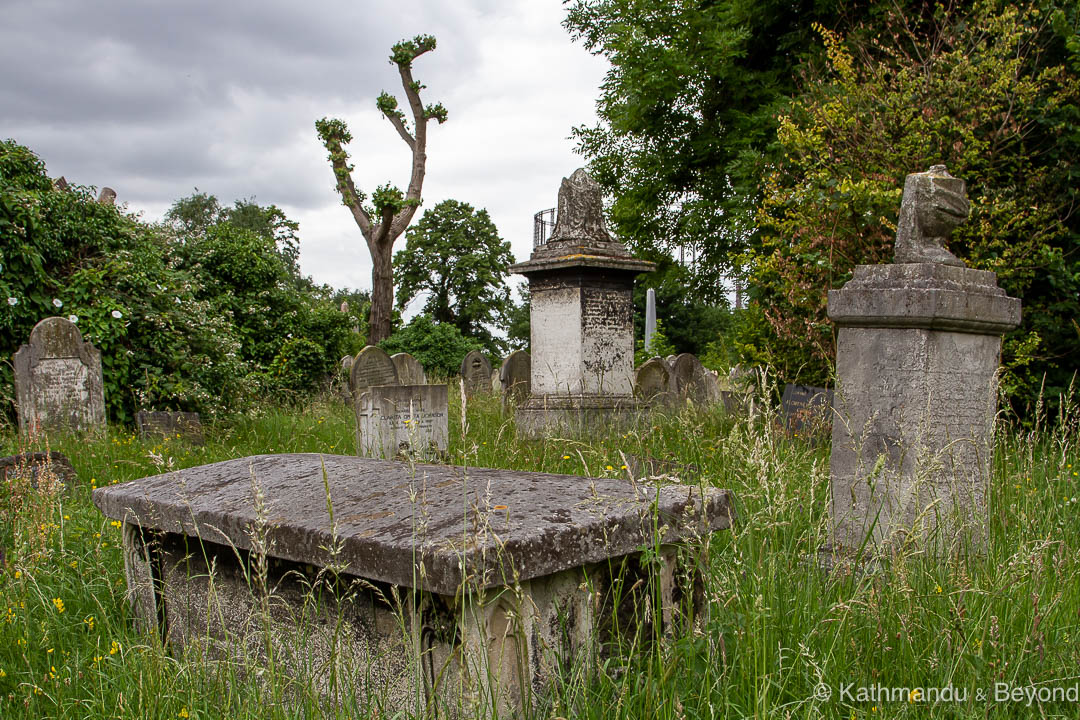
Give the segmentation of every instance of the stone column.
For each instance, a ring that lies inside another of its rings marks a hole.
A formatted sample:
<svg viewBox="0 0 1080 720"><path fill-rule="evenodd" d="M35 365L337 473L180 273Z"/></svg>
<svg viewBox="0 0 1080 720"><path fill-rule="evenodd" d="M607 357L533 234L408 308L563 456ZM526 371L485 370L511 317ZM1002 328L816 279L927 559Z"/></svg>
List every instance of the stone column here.
<svg viewBox="0 0 1080 720"><path fill-rule="evenodd" d="M864 545L870 553L886 548L897 549L909 541L938 555L958 551L981 552L987 543L987 502L1001 335L1020 324L1020 301L1006 296L992 272L969 269L943 247L944 238L969 214L963 181L950 176L942 165L908 176L902 204L894 265L857 266L852 280L841 289L829 292L828 313L838 327L835 407L831 462L831 518L833 550L850 555Z"/></svg>

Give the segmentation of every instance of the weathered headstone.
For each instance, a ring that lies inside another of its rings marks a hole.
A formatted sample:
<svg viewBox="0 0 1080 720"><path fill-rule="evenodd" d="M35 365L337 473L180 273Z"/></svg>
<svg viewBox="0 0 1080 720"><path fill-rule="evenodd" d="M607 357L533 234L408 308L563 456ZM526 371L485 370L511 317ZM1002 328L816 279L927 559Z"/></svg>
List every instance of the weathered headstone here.
<svg viewBox="0 0 1080 720"><path fill-rule="evenodd" d="M98 431L104 429L106 421L100 351L83 339L77 326L65 318L51 317L40 321L31 332L28 344L22 346L14 355L14 374L20 431L25 432L53 429L81 431Z"/></svg>
<svg viewBox="0 0 1080 720"><path fill-rule="evenodd" d="M360 394L370 387L378 385L396 385L400 384L395 364L387 353L377 346L368 345L357 354L350 369L349 380L349 386L354 398L358 399Z"/></svg>
<svg viewBox="0 0 1080 720"><path fill-rule="evenodd" d="M136 426L142 438L155 437L182 438L194 444L201 445L205 442L199 413L193 412L151 411L141 410L136 413Z"/></svg>
<svg viewBox="0 0 1080 720"><path fill-rule="evenodd" d="M644 334L644 347L647 352L651 352L653 339L656 332L657 319L656 314L656 293L654 288L648 288L646 298L646 322Z"/></svg>
<svg viewBox="0 0 1080 720"><path fill-rule="evenodd" d="M524 350L515 350L503 362L499 372L499 378L504 400L504 402L517 404L526 400L530 396L531 376L531 359L529 353Z"/></svg>
<svg viewBox="0 0 1080 720"><path fill-rule="evenodd" d="M634 392L637 397L655 406L673 405L677 397L670 368L665 360L659 357L654 357L644 363L636 370Z"/></svg>
<svg viewBox="0 0 1080 720"><path fill-rule="evenodd" d="M354 356L350 355L346 355L341 358L340 365L346 376L349 376L354 360Z"/></svg>
<svg viewBox="0 0 1080 720"><path fill-rule="evenodd" d="M471 397L479 393L491 393L491 387L492 367L485 355L481 351L473 350L466 355L461 364L460 373L464 381L467 396Z"/></svg>
<svg viewBox="0 0 1080 720"><path fill-rule="evenodd" d="M443 458L448 446L448 385L423 385L369 386L357 402L358 449L361 456L392 459L401 455L415 459L436 460Z"/></svg>
<svg viewBox="0 0 1080 720"><path fill-rule="evenodd" d="M794 432L802 432L810 428L827 427L831 422L833 395L833 390L827 388L786 383L781 400L781 410L786 428Z"/></svg>
<svg viewBox="0 0 1080 720"><path fill-rule="evenodd" d="M32 487L37 488L39 484L39 479L43 473L47 472L62 484L65 489L70 489L78 480L77 474L69 459L61 453L56 451L36 452L0 457L0 483L8 483L17 476L23 478L28 479Z"/></svg>
<svg viewBox="0 0 1080 720"><path fill-rule="evenodd" d="M403 352L394 354L391 358L397 372L399 382L403 385L422 385L427 384L427 380L425 371L422 365L415 357L408 353Z"/></svg>
<svg viewBox="0 0 1080 720"><path fill-rule="evenodd" d="M690 353L683 353L676 356L671 365L675 389L680 399L689 399L698 406L706 406L713 401L706 378L706 371L696 356Z"/></svg>
<svg viewBox="0 0 1080 720"><path fill-rule="evenodd" d="M1001 334L1020 323L1020 301L1004 295L993 272L968 269L944 248L944 239L969 214L964 182L948 174L943 165L908 176L905 183L896 243L896 263L855 267L853 278L842 289L829 292L828 313L838 327L835 406L831 460L833 546L843 553L897 546L911 541L937 554L984 551L988 535L987 505L993 420L996 410Z"/></svg>

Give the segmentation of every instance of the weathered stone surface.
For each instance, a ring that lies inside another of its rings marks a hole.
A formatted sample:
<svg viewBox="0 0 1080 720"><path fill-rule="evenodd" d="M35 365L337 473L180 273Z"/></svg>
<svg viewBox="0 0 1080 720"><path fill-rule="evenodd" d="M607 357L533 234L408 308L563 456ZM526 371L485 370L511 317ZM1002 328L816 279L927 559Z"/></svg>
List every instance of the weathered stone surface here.
<svg viewBox="0 0 1080 720"><path fill-rule="evenodd" d="M72 487L78 480L77 474L69 459L61 453L56 451L36 452L0 457L0 482L6 482L18 475L24 477L28 476L33 487L38 487L41 472L49 472L66 488Z"/></svg>
<svg viewBox="0 0 1080 720"><path fill-rule="evenodd" d="M256 516L252 494L252 475L265 497L269 536L277 558L325 566L333 542L323 481L325 470L342 550L335 560L360 577L453 596L463 585L479 589L541 577L609 558L631 554L652 541L653 527L667 527L663 543L673 543L729 526L733 512L728 491L679 486L651 487L616 479L403 463L363 458L306 454L252 456L155 476L95 490L92 500L106 516L152 529L198 537L211 542L249 549Z"/></svg>
<svg viewBox="0 0 1080 720"><path fill-rule="evenodd" d="M65 318L51 317L40 321L31 332L28 344L21 346L14 356L14 374L20 431L27 432L52 429L82 431L102 431L106 423L100 351L83 339L77 326Z"/></svg>
<svg viewBox="0 0 1080 720"><path fill-rule="evenodd" d="M444 385L415 385L371 386L362 393L356 404L359 454L368 457L391 459L402 456L418 459L437 460L445 454L448 446L448 387Z"/></svg>
<svg viewBox="0 0 1080 720"><path fill-rule="evenodd" d="M152 411L141 410L136 413L136 425L141 437L180 437L194 444L200 445L204 443L203 431L199 414L194 412Z"/></svg>
<svg viewBox="0 0 1080 720"><path fill-rule="evenodd" d="M395 364L387 353L377 346L368 345L357 354L350 369L350 389L354 397L358 399L361 393L371 386L382 385L396 385L400 383Z"/></svg>
<svg viewBox="0 0 1080 720"><path fill-rule="evenodd" d="M637 370L635 376L635 396L653 405L665 406L674 404L677 397L670 368L665 360L659 357L653 357L641 365Z"/></svg>
<svg viewBox="0 0 1080 720"><path fill-rule="evenodd" d="M527 399L530 393L531 381L531 359L529 353L523 350L515 350L502 363L499 373L499 378L503 396L505 402L519 403Z"/></svg>
<svg viewBox="0 0 1080 720"><path fill-rule="evenodd" d="M460 373L465 385L466 394L470 397L479 393L491 393L491 379L493 370L489 361L481 351L473 350L466 355L461 364Z"/></svg>
<svg viewBox="0 0 1080 720"><path fill-rule="evenodd" d="M927 172L910 174L906 177L897 230L895 249L895 263L935 263L963 267L963 263L945 248L944 244L952 230L966 220L970 212L970 205L966 195L965 181L950 175L944 165L934 165Z"/></svg>
<svg viewBox="0 0 1080 720"><path fill-rule="evenodd" d="M411 354L402 352L394 354L391 358L397 372L399 382L403 385L422 385L427 384L427 379L425 371L421 363Z"/></svg>
<svg viewBox="0 0 1080 720"><path fill-rule="evenodd" d="M348 375L350 372L355 358L351 355L346 355L341 358L340 363L342 370Z"/></svg>
<svg viewBox="0 0 1080 720"><path fill-rule="evenodd" d="M987 539L987 490L1001 333L1019 323L1019 301L1005 296L996 286L993 273L934 263L914 263L884 266L858 266L850 283L829 294L829 314L839 327L837 346L837 380L831 462L833 543L841 550L855 550L869 536L869 547L896 545L911 537L943 555L958 548L980 551Z"/></svg>
<svg viewBox="0 0 1080 720"><path fill-rule="evenodd" d="M827 388L792 384L786 384L781 398L781 409L785 424L788 429L797 432L801 432L808 428L831 423L833 391Z"/></svg>
<svg viewBox="0 0 1080 720"><path fill-rule="evenodd" d="M103 187L99 193L97 200L98 203L108 205L114 205L117 195L116 191L109 187Z"/></svg>
<svg viewBox="0 0 1080 720"><path fill-rule="evenodd" d="M671 365L672 369L672 376L676 393L680 399L689 399L697 405L702 406L710 404L715 400L711 396L710 389L706 379L706 371L696 356L690 353L683 353L676 356Z"/></svg>

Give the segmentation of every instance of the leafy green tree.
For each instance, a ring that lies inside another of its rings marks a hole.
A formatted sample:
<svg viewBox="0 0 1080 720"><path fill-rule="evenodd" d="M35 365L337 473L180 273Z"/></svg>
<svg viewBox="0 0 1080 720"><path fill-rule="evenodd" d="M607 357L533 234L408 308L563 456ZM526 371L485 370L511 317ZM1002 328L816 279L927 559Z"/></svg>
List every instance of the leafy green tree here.
<svg viewBox="0 0 1080 720"><path fill-rule="evenodd" d="M417 315L406 325L398 330L389 338L378 345L389 354L404 352L412 354L424 367L427 372L437 371L447 377L453 376L459 372L462 360L469 351L483 349L480 343L474 339L463 336L458 328L452 324L434 322L428 315Z"/></svg>
<svg viewBox="0 0 1080 720"><path fill-rule="evenodd" d="M643 342L645 321L647 290L652 287L656 292L657 318L664 328L664 341L670 345L671 350L663 355L686 352L701 356L710 342L716 341L729 327L730 315L726 299L719 293L715 294L716 299L707 301L696 288L691 269L662 253L655 251L646 255L657 263L657 269L651 273L641 274L634 286L635 320L635 334Z"/></svg>
<svg viewBox="0 0 1080 720"><path fill-rule="evenodd" d="M470 205L454 200L446 200L425 212L418 223L408 231L406 247L395 255L394 262L399 282L397 296L399 308L403 309L414 299L422 294L428 296L422 311L436 322L453 324L464 336L477 339L490 352L497 354L505 349L505 341L495 336L490 328L507 328L513 305L506 281L513 258L509 243L501 239L486 210L477 211Z"/></svg>
<svg viewBox="0 0 1080 720"><path fill-rule="evenodd" d="M376 106L391 123L412 153L412 164L409 184L406 192L388 184L378 187L371 196L372 205L365 204L366 195L356 188L351 176L352 166L344 146L353 139L345 122L339 119L322 118L316 122L316 130L326 149L336 180L336 188L345 206L349 208L367 243L372 260L372 296L369 325L369 342L378 343L391 334L393 287L392 248L397 238L406 230L421 201L421 194L426 168L427 123L433 119L441 124L447 120L447 110L440 104L424 106L419 93L425 87L412 78L412 63L421 55L435 49L436 39L429 35L418 35L410 41L403 40L393 46L390 61L397 66L413 120L411 131L394 95L384 92L377 99Z"/></svg>
<svg viewBox="0 0 1080 720"><path fill-rule="evenodd" d="M507 328L507 344L509 350L525 349L529 350L531 343L531 298L528 283L521 283L518 288L518 293L522 299L520 303L514 303L509 313Z"/></svg>
<svg viewBox="0 0 1080 720"><path fill-rule="evenodd" d="M904 176L943 161L954 175L967 180L973 216L954 233L950 249L971 266L996 272L1001 287L1024 302L1023 326L1006 336L1003 352L1005 388L1023 400L1033 400L1046 376L1046 389L1055 394L1066 387L1080 355L1080 335L1072 325L1080 310L1080 223L1075 212L1080 134L1077 130L1080 86L1075 68L1069 68L1060 26L1064 14L1046 12L1043 4L984 1L939 10L930 23L914 27L899 9L887 15L880 39L846 38L819 25L829 63L821 75L811 75L792 108L780 118L777 162L765 177L758 246L748 253L754 301L749 311L763 317L768 324L745 322L743 328L768 329L756 339L742 338L748 354L771 361L786 379L817 383L827 380L834 352L833 329L826 316L826 290L846 283L855 264L891 261Z"/></svg>

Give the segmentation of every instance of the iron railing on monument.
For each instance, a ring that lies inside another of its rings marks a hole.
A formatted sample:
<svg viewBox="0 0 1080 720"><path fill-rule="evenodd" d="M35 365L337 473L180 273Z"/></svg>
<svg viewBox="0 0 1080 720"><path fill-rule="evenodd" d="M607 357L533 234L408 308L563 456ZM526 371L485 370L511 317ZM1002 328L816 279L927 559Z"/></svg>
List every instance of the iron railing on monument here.
<svg viewBox="0 0 1080 720"><path fill-rule="evenodd" d="M554 227L556 218L556 208L545 209L534 214L534 248L544 245L550 237Z"/></svg>

